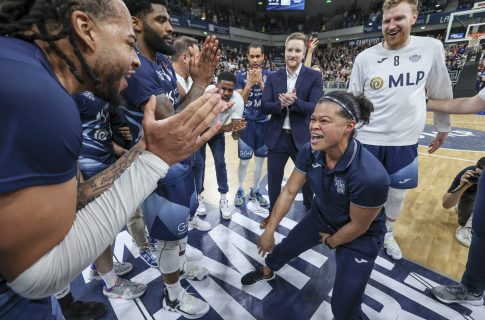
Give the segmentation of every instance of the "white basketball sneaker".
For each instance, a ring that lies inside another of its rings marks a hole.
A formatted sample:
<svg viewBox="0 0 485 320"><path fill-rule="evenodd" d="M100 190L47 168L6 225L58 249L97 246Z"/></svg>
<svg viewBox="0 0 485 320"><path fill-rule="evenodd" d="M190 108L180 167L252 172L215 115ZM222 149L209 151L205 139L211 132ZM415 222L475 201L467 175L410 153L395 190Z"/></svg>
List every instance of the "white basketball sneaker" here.
<svg viewBox="0 0 485 320"><path fill-rule="evenodd" d="M394 260L398 260L402 259L402 252L394 238L394 233L392 232L386 232L384 240L384 248L387 254L387 255L391 256Z"/></svg>

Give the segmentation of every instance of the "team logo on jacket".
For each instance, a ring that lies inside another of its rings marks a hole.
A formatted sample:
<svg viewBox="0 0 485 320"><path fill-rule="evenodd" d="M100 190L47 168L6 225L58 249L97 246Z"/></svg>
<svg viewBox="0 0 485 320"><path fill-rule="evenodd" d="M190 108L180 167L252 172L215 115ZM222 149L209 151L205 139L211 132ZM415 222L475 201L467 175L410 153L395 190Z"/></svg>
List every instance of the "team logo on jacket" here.
<svg viewBox="0 0 485 320"><path fill-rule="evenodd" d="M371 79L370 83L370 87L374 90L378 90L382 88L384 84L384 80L380 77L375 77Z"/></svg>
<svg viewBox="0 0 485 320"><path fill-rule="evenodd" d="M94 101L95 99L95 97L93 93L88 91L86 91L82 93L83 96L90 100Z"/></svg>
<svg viewBox="0 0 485 320"><path fill-rule="evenodd" d="M338 194L344 194L345 190L345 182L343 178L339 177L335 177L334 182L335 182L335 186Z"/></svg>
<svg viewBox="0 0 485 320"><path fill-rule="evenodd" d="M411 62L416 63L421 59L421 55L414 55L410 57L409 58L409 59Z"/></svg>

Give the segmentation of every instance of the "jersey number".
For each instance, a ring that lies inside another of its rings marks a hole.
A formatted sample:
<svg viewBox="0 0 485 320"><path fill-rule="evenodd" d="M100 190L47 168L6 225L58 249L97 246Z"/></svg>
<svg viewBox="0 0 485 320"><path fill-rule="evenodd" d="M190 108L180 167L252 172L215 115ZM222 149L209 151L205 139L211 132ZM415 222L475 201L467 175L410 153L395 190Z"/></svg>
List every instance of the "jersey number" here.
<svg viewBox="0 0 485 320"><path fill-rule="evenodd" d="M395 66L399 66L399 56L395 56L394 59L394 64Z"/></svg>

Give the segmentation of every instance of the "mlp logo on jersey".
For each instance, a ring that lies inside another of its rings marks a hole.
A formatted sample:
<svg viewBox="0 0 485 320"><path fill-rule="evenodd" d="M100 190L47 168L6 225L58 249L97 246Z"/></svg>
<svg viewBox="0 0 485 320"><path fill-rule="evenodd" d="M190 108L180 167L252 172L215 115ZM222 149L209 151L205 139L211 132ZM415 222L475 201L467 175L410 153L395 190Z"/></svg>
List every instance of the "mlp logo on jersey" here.
<svg viewBox="0 0 485 320"><path fill-rule="evenodd" d="M370 83L370 87L374 90L378 90L382 88L384 84L384 80L380 77L375 77L371 79Z"/></svg>

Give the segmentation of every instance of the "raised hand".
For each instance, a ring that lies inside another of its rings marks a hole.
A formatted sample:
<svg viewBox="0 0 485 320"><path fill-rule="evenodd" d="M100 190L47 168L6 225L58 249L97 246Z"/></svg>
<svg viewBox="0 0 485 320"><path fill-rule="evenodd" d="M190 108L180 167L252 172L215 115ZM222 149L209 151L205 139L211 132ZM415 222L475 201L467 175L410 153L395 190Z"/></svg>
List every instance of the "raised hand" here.
<svg viewBox="0 0 485 320"><path fill-rule="evenodd" d="M210 84L213 78L215 70L219 62L221 56L221 52L218 46L219 41L217 39L215 35L207 36L202 46L200 54L194 56L194 52L192 48L188 48L193 58L190 63L190 73L195 85L206 87Z"/></svg>
<svg viewBox="0 0 485 320"><path fill-rule="evenodd" d="M181 112L163 120L155 120L155 112L156 99L153 95L144 108L143 131L146 149L159 157L168 164L172 165L185 159L197 150L220 130L221 126L220 122L209 128L210 124L220 112L227 108L227 104L222 101L219 94L211 92L205 94L191 103Z"/></svg>

